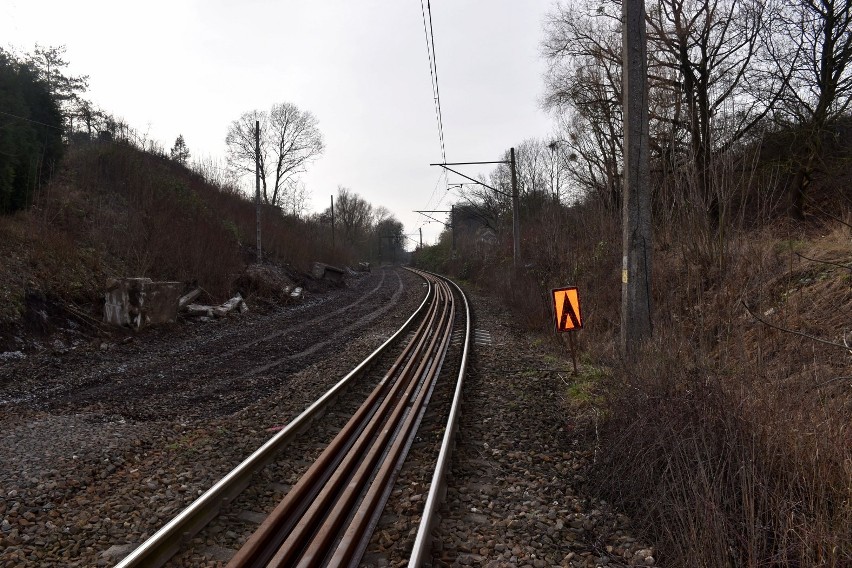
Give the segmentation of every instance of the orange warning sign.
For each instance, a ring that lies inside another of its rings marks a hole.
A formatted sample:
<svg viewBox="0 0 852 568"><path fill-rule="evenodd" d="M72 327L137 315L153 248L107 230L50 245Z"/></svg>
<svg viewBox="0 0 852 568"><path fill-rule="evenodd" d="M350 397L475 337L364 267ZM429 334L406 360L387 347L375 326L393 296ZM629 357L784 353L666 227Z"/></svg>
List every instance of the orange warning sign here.
<svg viewBox="0 0 852 568"><path fill-rule="evenodd" d="M572 286L563 288L553 289L552 294L555 318L556 322L556 331L561 332L571 331L583 328L583 321L581 315L578 287Z"/></svg>

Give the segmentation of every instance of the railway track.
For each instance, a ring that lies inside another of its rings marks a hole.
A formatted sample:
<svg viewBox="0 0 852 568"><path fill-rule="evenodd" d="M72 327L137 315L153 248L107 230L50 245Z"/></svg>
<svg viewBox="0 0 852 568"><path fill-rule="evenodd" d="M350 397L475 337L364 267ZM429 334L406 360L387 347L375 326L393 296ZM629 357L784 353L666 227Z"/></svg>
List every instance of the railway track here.
<svg viewBox="0 0 852 568"><path fill-rule="evenodd" d="M282 496L277 504L259 506L270 514L247 533L251 536L235 539L243 545L231 555L228 566L356 566L368 548L387 501L395 496L394 483L413 443L423 446L423 438L430 440L430 448L418 450L418 468L433 471L423 508L415 515L420 521L408 556L409 566L421 566L428 556L432 521L445 491L444 479L455 433L471 334L470 311L463 293L453 283L426 273L419 273L428 283L429 291L423 303L389 340L259 449L117 565L122 568L165 565L178 552L230 503L239 507L241 491L259 480L273 481L285 447L300 447L297 441L327 428L334 436L315 450L298 449L291 461L306 452L310 457L291 486L278 483L278 490L270 492ZM193 553L185 551L177 558L177 564L192 564ZM426 415L432 429L430 435L417 436ZM394 350L396 358L380 367L377 362L390 361L389 352ZM351 402L352 396L360 400L356 406ZM256 513L242 516L257 519ZM257 503L247 505L257 510ZM265 474L258 475L269 464Z"/></svg>

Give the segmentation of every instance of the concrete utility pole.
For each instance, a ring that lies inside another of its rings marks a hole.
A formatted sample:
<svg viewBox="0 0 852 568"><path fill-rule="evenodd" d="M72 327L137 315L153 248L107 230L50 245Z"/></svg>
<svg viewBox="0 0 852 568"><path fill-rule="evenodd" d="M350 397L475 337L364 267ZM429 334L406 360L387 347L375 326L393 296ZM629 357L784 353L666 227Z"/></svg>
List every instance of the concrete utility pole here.
<svg viewBox="0 0 852 568"><path fill-rule="evenodd" d="M623 91L624 139L623 238L621 344L623 354L629 358L636 356L640 342L652 336L652 320L651 273L653 244L652 237L651 200L649 178L649 121L647 75L647 48L644 0L623 0Z"/></svg>
<svg viewBox="0 0 852 568"><path fill-rule="evenodd" d="M419 229L419 246L422 250L423 246L422 228L422 226Z"/></svg>
<svg viewBox="0 0 852 568"><path fill-rule="evenodd" d="M256 175L256 193L255 197L256 211L256 230L257 252L257 263L261 263L262 256L261 243L261 212L260 189L260 177L259 166L260 162L259 131L259 121L256 121L255 136L255 143L256 161L255 165Z"/></svg>
<svg viewBox="0 0 852 568"><path fill-rule="evenodd" d="M510 148L510 160L512 184L513 229L513 265L516 270L519 267L521 262L520 237L519 199L518 192L515 153L515 148Z"/></svg>
<svg viewBox="0 0 852 568"><path fill-rule="evenodd" d="M451 205L450 221L450 225L452 238L452 247L451 249L453 253L456 251L456 231L455 214L454 209L455 211L455 205Z"/></svg>

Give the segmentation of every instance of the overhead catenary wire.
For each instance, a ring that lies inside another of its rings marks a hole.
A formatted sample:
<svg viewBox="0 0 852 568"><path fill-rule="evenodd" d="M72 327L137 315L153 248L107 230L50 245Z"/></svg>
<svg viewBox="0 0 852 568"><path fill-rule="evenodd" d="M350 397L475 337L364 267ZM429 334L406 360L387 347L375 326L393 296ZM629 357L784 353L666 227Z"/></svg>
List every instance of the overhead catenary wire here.
<svg viewBox="0 0 852 568"><path fill-rule="evenodd" d="M435 84L435 97L437 108L438 119L441 143L443 161L446 162L445 145L443 126L442 111L439 86L436 51L435 48L431 9L431 4L430 0L427 0L427 7L429 18L429 29L431 41L432 53L432 64L434 68Z"/></svg>
<svg viewBox="0 0 852 568"><path fill-rule="evenodd" d="M436 183L424 209L428 209L437 208L438 206L433 206L432 203L438 193L438 188L441 184L442 180L446 180L446 172L442 170L436 181ZM418 224L416 228L420 228L429 223L429 221L421 220ZM439 204L446 196L446 192L441 192L441 199L439 200Z"/></svg>
<svg viewBox="0 0 852 568"><path fill-rule="evenodd" d="M439 195L438 190L442 183L446 184L447 180L447 175L445 171L442 171L438 177L426 205L427 209L431 207L434 201Z"/></svg>
<svg viewBox="0 0 852 568"><path fill-rule="evenodd" d="M64 130L61 128L25 117L17 115L2 111L0 111L0 115L4 115L6 116L36 124L50 128L61 131Z"/></svg>
<svg viewBox="0 0 852 568"><path fill-rule="evenodd" d="M441 194L441 196L436 205L434 205L435 208L439 208L450 194L450 191L446 191Z"/></svg>
<svg viewBox="0 0 852 568"><path fill-rule="evenodd" d="M427 0L425 8L422 0L421 1L421 12L423 20L429 66L433 92L433 97L435 108L439 139L441 149L442 161L446 162L446 158L444 137L438 77L431 10L431 1ZM427 22L427 10L428 12L428 25Z"/></svg>
<svg viewBox="0 0 852 568"><path fill-rule="evenodd" d="M433 97L442 161L446 162L446 154L445 141L438 75L433 25L430 0L425 3L421 0L421 13L423 21L425 39L433 93ZM436 196L437 189L443 179L445 186L448 182L448 177L445 171L441 173L427 203L426 209L437 208L444 202L448 195L448 191L442 192L438 201L438 205L431 205ZM418 229L431 222L429 219L422 219L418 225Z"/></svg>

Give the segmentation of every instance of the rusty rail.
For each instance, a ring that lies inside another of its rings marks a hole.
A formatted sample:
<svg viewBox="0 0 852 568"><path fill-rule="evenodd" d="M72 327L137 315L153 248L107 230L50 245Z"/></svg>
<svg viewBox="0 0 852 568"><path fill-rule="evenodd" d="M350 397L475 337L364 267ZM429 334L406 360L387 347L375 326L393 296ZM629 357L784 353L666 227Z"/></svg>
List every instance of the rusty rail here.
<svg viewBox="0 0 852 568"><path fill-rule="evenodd" d="M229 568L253 566L355 566L362 556L422 417L441 369L450 341L455 315L454 295L448 284L431 275L424 276L434 283L435 292L428 312L417 332L365 402L299 481L229 563Z"/></svg>
<svg viewBox="0 0 852 568"><path fill-rule="evenodd" d="M458 421L461 415L462 394L470 350L472 331L472 321L470 307L465 294L457 284L448 280L456 289L462 301L465 314L465 329L463 342L462 357L456 382L456 387L441 446L424 509L409 559L408 568L419 568L424 565L431 552L431 529L439 522L438 509L445 500L447 484L446 478L449 468L458 428Z"/></svg>
<svg viewBox="0 0 852 568"><path fill-rule="evenodd" d="M248 486L253 475L271 462L281 450L298 437L301 431L322 415L325 410L356 378L360 376L384 353L402 337L429 304L435 293L435 286L430 282L426 297L415 312L394 334L340 381L272 438L169 522L117 564L115 568L134 568L138 567L159 568L180 550L181 546L217 516L223 504L230 502Z"/></svg>

